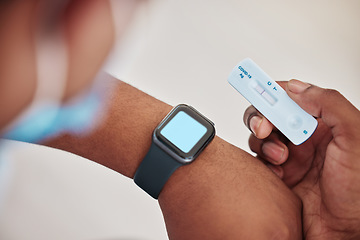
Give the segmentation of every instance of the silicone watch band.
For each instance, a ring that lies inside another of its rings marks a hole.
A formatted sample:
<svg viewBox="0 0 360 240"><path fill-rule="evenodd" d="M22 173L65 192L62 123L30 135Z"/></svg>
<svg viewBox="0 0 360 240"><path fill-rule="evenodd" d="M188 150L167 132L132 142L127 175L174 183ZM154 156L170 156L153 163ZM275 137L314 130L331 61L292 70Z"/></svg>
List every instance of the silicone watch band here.
<svg viewBox="0 0 360 240"><path fill-rule="evenodd" d="M177 161L164 151L158 146L153 142L152 143L150 149L140 165L137 170L134 177L134 181L137 185L154 198L157 200L160 193L168 179L177 168L183 165L183 164Z"/></svg>

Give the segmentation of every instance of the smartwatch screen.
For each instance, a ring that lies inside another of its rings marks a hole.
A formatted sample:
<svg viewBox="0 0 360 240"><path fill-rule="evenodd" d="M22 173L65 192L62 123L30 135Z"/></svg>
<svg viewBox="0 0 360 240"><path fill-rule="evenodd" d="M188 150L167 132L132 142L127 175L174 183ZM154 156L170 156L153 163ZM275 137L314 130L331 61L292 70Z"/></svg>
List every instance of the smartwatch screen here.
<svg viewBox="0 0 360 240"><path fill-rule="evenodd" d="M185 153L188 153L202 137L203 137L207 130L205 127L193 118L183 111L180 111L174 116L160 132L160 134Z"/></svg>
<svg viewBox="0 0 360 240"><path fill-rule="evenodd" d="M184 104L178 106L163 120L155 131L155 134L159 141L164 144L175 153L182 158L188 161L196 157L199 152L211 141L215 134L215 130L213 124L194 109Z"/></svg>

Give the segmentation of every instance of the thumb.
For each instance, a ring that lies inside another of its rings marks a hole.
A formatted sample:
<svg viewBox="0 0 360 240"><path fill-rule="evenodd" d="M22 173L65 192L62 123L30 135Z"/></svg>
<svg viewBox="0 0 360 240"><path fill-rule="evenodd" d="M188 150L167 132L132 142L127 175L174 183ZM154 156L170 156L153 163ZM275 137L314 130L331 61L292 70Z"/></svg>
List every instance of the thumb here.
<svg viewBox="0 0 360 240"><path fill-rule="evenodd" d="M335 90L322 88L297 80L291 80L284 86L288 95L307 112L315 117L320 118L331 130L334 137L344 137L350 141L346 141L347 149L352 142L357 142L352 140L359 139L360 129L359 125L360 117L360 113L345 97Z"/></svg>

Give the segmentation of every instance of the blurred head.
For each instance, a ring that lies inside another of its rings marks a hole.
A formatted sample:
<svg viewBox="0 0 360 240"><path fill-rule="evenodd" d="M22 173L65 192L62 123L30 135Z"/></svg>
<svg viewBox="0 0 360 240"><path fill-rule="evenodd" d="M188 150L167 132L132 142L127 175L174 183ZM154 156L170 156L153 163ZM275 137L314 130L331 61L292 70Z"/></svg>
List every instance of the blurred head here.
<svg viewBox="0 0 360 240"><path fill-rule="evenodd" d="M39 92L47 97L60 101L65 101L80 93L85 88L89 86L104 62L111 49L115 39L115 29L110 1L102 0L8 0L0 2L0 112L0 130L14 120L33 100ZM116 12L120 17L121 24L117 24L116 32L120 35L125 32L139 1L135 0L118 0Z"/></svg>

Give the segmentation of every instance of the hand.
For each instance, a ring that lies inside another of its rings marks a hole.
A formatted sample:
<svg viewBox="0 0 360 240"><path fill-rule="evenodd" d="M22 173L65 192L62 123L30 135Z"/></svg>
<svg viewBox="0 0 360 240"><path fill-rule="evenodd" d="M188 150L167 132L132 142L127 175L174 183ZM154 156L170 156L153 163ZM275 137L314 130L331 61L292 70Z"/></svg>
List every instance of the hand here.
<svg viewBox="0 0 360 240"><path fill-rule="evenodd" d="M169 239L257 239L286 239L293 240L302 239L301 218L301 201L284 183L259 161L255 161L253 156L219 138L215 137L194 162L176 170L165 185L159 197L159 201L167 228ZM110 77L103 82L108 89L105 106L99 114L103 119L90 134L65 134L49 140L44 144L74 153L102 164L124 175L132 178L151 145L151 137L154 129L170 110L170 106L150 96L131 86ZM144 193L144 197L151 198Z"/></svg>
<svg viewBox="0 0 360 240"><path fill-rule="evenodd" d="M303 231L306 239L360 239L360 233L360 116L360 112L337 91L324 89L296 80L292 80L288 82L278 82L286 91L288 95L306 111L317 118L319 125L312 137L303 144L296 146L291 143L265 118L252 106L247 109L244 115L244 121L253 133L248 140L251 150L258 154L258 158L264 161L301 199L303 203Z"/></svg>

